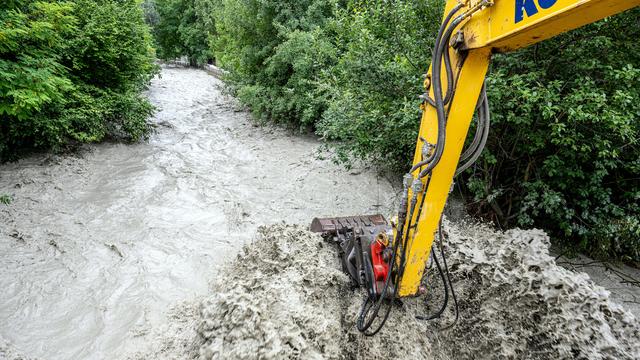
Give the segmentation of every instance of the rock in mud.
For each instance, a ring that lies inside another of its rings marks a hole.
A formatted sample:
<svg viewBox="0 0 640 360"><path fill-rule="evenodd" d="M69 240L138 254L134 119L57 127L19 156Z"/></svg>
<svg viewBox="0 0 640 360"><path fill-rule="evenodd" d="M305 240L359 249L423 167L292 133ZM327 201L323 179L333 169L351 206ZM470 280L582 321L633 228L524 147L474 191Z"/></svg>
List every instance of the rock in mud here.
<svg viewBox="0 0 640 360"><path fill-rule="evenodd" d="M336 251L332 245L300 227L283 224L260 228L256 239L222 270L213 284L212 292L192 315L197 331L188 348L178 347L182 354L208 359L352 359L386 358L409 359L576 359L637 359L640 353L638 322L633 315L609 300L607 291L593 284L586 275L559 267L548 253L549 238L540 230L497 232L483 225L451 224L445 221L446 250L460 310L458 324L447 330L440 330L454 319L452 305L440 320L429 322L416 320L415 316L439 308L442 290L435 270L428 270L425 281L429 286L429 296L404 300L402 306L395 306L384 329L374 337L365 337L356 330L355 321L364 294L351 288L349 279L340 271ZM165 351L162 357L173 357Z"/></svg>

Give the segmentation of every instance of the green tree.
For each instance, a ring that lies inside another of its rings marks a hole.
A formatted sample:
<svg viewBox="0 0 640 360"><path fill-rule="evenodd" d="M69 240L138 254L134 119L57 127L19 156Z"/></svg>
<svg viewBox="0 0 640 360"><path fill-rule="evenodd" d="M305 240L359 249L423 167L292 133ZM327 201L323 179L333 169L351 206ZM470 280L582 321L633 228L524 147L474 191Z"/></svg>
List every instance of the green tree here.
<svg viewBox="0 0 640 360"><path fill-rule="evenodd" d="M316 89L321 73L336 62L336 50L331 41L333 37L330 20L334 9L338 6L335 2L324 0L286 1L243 1L223 0L220 6L216 23L218 36L215 46L215 55L223 67L232 71L232 75L228 80L241 100L249 104L256 115L262 118L293 125L312 126L322 112L325 105L323 100L316 96Z"/></svg>
<svg viewBox="0 0 640 360"><path fill-rule="evenodd" d="M159 19L154 32L159 51L158 55L163 59L172 59L187 56L191 64L194 65L205 63L211 58L209 43L209 31L207 26L213 26L207 20L211 20L206 11L208 8L204 2L193 0L156 0Z"/></svg>
<svg viewBox="0 0 640 360"><path fill-rule="evenodd" d="M469 191L474 197L473 207L478 215L490 218L503 226L543 227L557 238L569 241L579 250L601 256L620 256L640 261L640 46L637 41L640 31L638 24L640 10L636 9L566 34L513 54L495 56L488 84L490 102L492 110L492 134L482 161L467 174Z"/></svg>
<svg viewBox="0 0 640 360"><path fill-rule="evenodd" d="M141 5L143 10L145 23L153 28L159 24L160 20L160 16L157 9L155 0L144 0Z"/></svg>
<svg viewBox="0 0 640 360"><path fill-rule="evenodd" d="M14 1L2 4L0 12L0 160L12 159L23 149L57 149L74 142L100 141L106 136L131 140L140 139L147 131L146 118L150 115L152 108L148 101L139 94L157 70L153 63L154 55L149 31L143 21L141 8L136 0L112 0L92 1L84 0L62 1Z"/></svg>
<svg viewBox="0 0 640 360"><path fill-rule="evenodd" d="M335 146L341 159L347 161L353 157L362 158L395 170L407 169L414 148L420 119L418 94L422 92L422 73L426 72L430 59L430 50L433 46L440 22L443 1L395 1L385 2L353 1L336 13L336 44L341 50L339 61L323 79L321 89L329 104L327 111L323 113L317 126L317 133L327 140L338 141Z"/></svg>

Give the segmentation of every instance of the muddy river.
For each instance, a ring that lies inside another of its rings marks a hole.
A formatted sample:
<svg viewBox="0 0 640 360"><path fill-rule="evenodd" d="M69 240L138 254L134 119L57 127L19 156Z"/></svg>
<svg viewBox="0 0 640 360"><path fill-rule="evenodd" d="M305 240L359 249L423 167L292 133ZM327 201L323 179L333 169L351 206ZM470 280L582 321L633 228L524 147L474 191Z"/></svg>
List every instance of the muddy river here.
<svg viewBox="0 0 640 360"><path fill-rule="evenodd" d="M308 223L312 217L378 212L389 213L394 203L395 189L373 169L359 168L348 170L318 156L320 145L317 140L275 128L255 126L247 112L240 109L232 99L223 95L220 81L200 70L164 68L160 77L154 80L148 94L158 110L153 120L158 129L147 141L136 145L104 144L93 146L69 156L39 155L0 167L0 195L7 194L14 200L8 205L0 205L0 337L25 355L50 359L90 359L117 358L136 347L149 330L165 322L168 305L205 294L221 263L234 256L244 243L250 240L259 225L285 221L289 223Z"/></svg>

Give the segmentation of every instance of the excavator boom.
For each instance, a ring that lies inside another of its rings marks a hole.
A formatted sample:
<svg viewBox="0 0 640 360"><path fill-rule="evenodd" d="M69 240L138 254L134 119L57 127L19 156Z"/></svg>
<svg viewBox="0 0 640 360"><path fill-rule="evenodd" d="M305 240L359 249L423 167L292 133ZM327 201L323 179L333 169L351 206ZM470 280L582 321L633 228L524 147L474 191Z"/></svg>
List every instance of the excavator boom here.
<svg viewBox="0 0 640 360"><path fill-rule="evenodd" d="M341 232L324 232L339 242L343 252L347 249L352 256L349 271L354 281L369 290L358 321L358 329L367 335L373 335L379 331L389 314L390 304L382 321L373 325L385 300L419 295L423 291L421 283L434 240L440 232L442 213L453 183L454 177L477 160L486 142L490 125L489 107L484 84L492 53L513 51L640 5L640 0L450 0L446 2L444 18L437 37L430 67L425 77L420 129L411 169L404 177L404 186L397 217L388 224L382 221L376 226L365 226L357 222L350 226L340 226ZM462 150L475 112L479 116L474 140L467 150ZM335 219L315 219L313 230L330 229Z"/></svg>
<svg viewBox="0 0 640 360"><path fill-rule="evenodd" d="M423 212L413 211L416 215L408 223L416 224L415 230L405 230L409 239L407 261L400 284L399 297L410 296L417 294L424 270L438 226L459 162L463 147L483 85L492 53L516 50L623 11L640 5L640 0L479 0L460 1L449 0L446 5L445 14L450 14L459 7L452 17L450 27L459 17L465 17L451 30L451 37L443 40L450 44L442 44L449 53L453 72L452 99L446 106L444 117L446 124L442 157L429 174L420 180L427 184L425 191L418 195L418 203L423 201ZM413 164L419 164L423 159L423 149L427 143L434 147L438 142L439 128L438 123L439 116L437 107L425 103ZM425 83L430 98L434 99L435 78L432 74L434 68L433 63L426 78L431 80ZM447 81L446 66L438 66L444 91L448 86ZM419 178L419 170L414 170L411 175Z"/></svg>

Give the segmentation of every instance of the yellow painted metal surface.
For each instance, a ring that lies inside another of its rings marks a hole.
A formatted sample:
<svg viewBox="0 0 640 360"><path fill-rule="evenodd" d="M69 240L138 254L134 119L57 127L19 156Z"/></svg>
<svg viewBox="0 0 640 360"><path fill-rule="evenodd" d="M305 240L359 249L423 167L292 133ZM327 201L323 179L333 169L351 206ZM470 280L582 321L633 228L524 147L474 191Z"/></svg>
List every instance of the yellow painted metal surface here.
<svg viewBox="0 0 640 360"><path fill-rule="evenodd" d="M410 296L416 294L429 256L432 243L436 233L440 217L445 205L475 108L476 103L482 87L490 59L490 51L486 49L470 51L459 76L457 92L451 103L451 109L446 129L447 138L442 158L430 177L422 212L415 231L409 232L408 256L403 278L400 284L399 293L401 297ZM436 143L437 137L437 122L436 113L434 107L428 107L423 116L419 135L431 143ZM422 141L419 141L413 163L420 162ZM457 56L451 59L457 61ZM422 200L419 196L418 203Z"/></svg>
<svg viewBox="0 0 640 360"><path fill-rule="evenodd" d="M508 51L523 47L636 6L640 5L640 0L493 0L462 0L467 9L480 3L492 5L476 12L458 27L464 32L464 45L468 52L463 67L454 69L459 74L455 96L449 106L450 110L446 127L446 142L442 158L429 177L426 191L418 200L419 205L422 196L426 197L420 218L416 220L417 210L413 220L417 224L414 230L405 228L405 232L409 231L409 242L407 248L407 261L403 276L400 281L399 296L403 297L416 295L419 287L437 230L439 221L452 185L453 179L467 134L490 61L491 53L498 51ZM422 138L434 145L437 141L437 118L435 108L428 105L423 113L419 136L414 157L414 165L421 160ZM456 51L450 50L452 64L459 64L460 56ZM446 5L445 14L460 2L449 0ZM443 86L447 86L443 67ZM417 177L418 169L413 175Z"/></svg>
<svg viewBox="0 0 640 360"><path fill-rule="evenodd" d="M635 7L640 6L640 0L495 0L493 5L475 14L464 28L466 48L478 48L488 46L500 52L509 51L528 46L540 41Z"/></svg>

